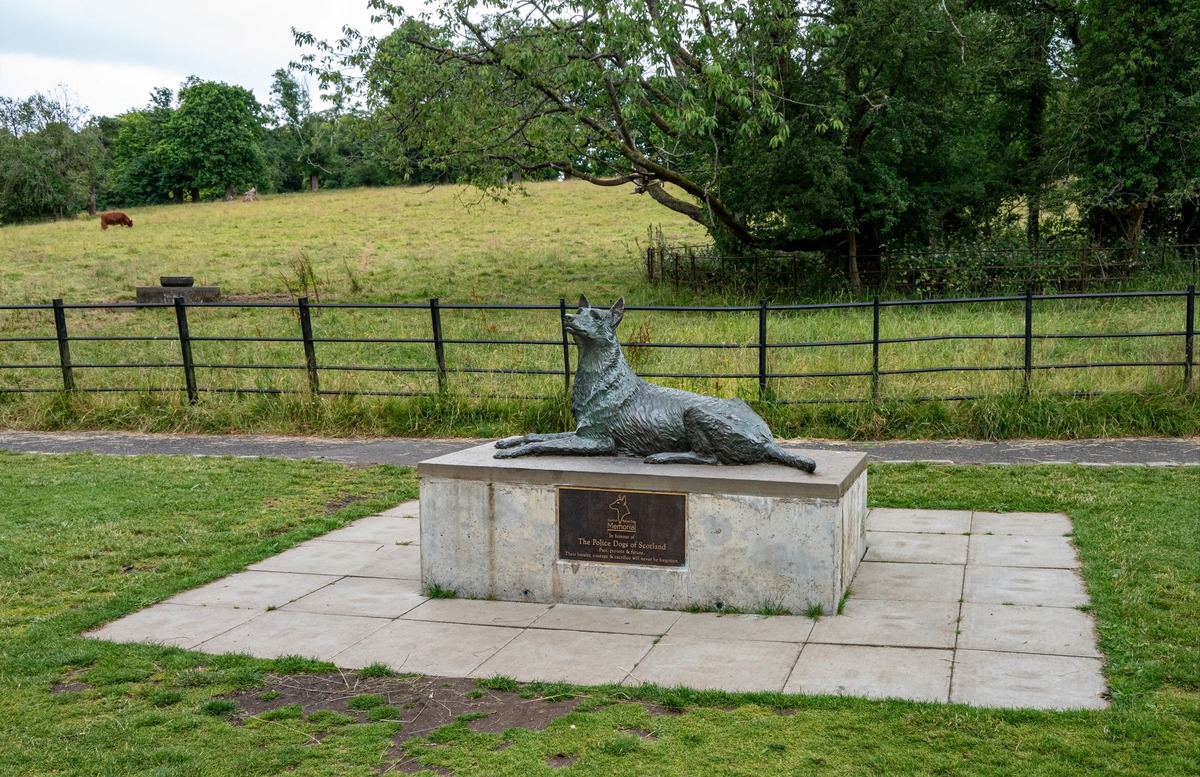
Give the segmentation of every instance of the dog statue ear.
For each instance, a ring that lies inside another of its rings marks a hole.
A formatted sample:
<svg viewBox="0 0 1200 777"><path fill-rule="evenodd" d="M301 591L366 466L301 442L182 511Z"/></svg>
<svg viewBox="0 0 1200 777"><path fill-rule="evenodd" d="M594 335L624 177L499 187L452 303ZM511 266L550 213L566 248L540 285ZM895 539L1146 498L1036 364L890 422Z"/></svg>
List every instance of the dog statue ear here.
<svg viewBox="0 0 1200 777"><path fill-rule="evenodd" d="M610 312L613 318L613 326L616 327L623 318L624 310L624 300L622 295L613 305L610 310Z"/></svg>
<svg viewBox="0 0 1200 777"><path fill-rule="evenodd" d="M590 304L586 296L581 294L579 301L579 309L586 309L590 307Z"/></svg>

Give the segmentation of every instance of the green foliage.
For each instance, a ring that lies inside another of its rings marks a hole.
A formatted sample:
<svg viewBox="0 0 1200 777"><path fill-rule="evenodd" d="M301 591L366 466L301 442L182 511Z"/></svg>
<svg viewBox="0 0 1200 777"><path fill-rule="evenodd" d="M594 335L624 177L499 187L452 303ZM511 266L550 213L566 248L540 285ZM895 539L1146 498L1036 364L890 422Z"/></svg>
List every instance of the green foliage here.
<svg viewBox="0 0 1200 777"><path fill-rule="evenodd" d="M1082 4L1083 23L1079 29L1078 82L1073 94L1081 121L1075 141L1081 157L1077 180L1078 200L1096 238L1136 242L1144 226L1157 227L1183 242L1195 242L1200 236L1200 215L1197 211L1197 194L1200 190L1200 127L1194 119L1200 103L1195 87L1200 71L1200 9L1195 4L1161 0L1133 5L1112 0L1090 0Z"/></svg>
<svg viewBox="0 0 1200 777"><path fill-rule="evenodd" d="M257 181L262 172L263 162L259 145L263 132L261 124L261 108L251 92L241 87L212 82L197 81L185 84L178 92L179 106L167 121L158 150L169 166L180 169L191 187L214 188L231 191L236 187L250 187Z"/></svg>
<svg viewBox="0 0 1200 777"><path fill-rule="evenodd" d="M107 160L106 144L114 128L110 121L92 120L85 123L86 108L73 105L65 95L60 97L37 93L23 101L0 96L0 224L64 217L89 207L104 191Z"/></svg>
<svg viewBox="0 0 1200 777"><path fill-rule="evenodd" d="M364 711L377 707L385 705L386 702L383 696L379 694L360 694L348 700L347 705L349 709Z"/></svg>
<svg viewBox="0 0 1200 777"><path fill-rule="evenodd" d="M356 674L361 678L381 678L398 677L399 673L393 670L385 664L377 662L368 665L358 670Z"/></svg>

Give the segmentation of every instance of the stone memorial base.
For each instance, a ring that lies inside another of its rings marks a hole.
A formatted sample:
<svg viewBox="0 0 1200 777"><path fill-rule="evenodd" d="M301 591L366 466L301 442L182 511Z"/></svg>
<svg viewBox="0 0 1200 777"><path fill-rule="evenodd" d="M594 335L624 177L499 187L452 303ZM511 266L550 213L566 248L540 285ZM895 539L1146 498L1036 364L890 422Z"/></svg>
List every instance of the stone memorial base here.
<svg viewBox="0 0 1200 777"><path fill-rule="evenodd" d="M210 286L139 286L135 288L137 304L173 304L175 297L183 298L185 302L214 302L220 299L220 287Z"/></svg>
<svg viewBox="0 0 1200 777"><path fill-rule="evenodd" d="M421 577L425 587L438 586L461 597L515 601L672 609L732 607L746 611L785 610L802 615L818 605L825 614L834 614L865 552L866 455L824 451L810 453L819 465L815 475L774 464L740 466L648 465L635 458L547 456L497 460L491 443L420 462Z"/></svg>

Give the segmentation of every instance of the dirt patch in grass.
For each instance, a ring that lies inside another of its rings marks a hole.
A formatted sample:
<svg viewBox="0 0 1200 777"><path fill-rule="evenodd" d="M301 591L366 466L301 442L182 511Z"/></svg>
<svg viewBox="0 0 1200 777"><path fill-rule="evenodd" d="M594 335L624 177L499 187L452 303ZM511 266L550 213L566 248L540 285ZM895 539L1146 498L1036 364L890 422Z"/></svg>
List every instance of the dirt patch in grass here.
<svg viewBox="0 0 1200 777"><path fill-rule="evenodd" d="M541 730L555 719L573 711L580 699L523 698L517 691L501 691L481 688L471 679L431 677L363 678L350 674L332 674L266 676L263 687L250 691L241 691L226 697L238 705L240 713L233 720L235 724L289 705L301 705L306 716L323 711L338 713L366 723L372 708L387 705L395 708L402 727L395 740L397 745L409 738L423 736L464 716L474 717L467 725L474 731L482 733L500 733L510 728ZM372 695L382 697L379 704L367 707L353 700Z"/></svg>

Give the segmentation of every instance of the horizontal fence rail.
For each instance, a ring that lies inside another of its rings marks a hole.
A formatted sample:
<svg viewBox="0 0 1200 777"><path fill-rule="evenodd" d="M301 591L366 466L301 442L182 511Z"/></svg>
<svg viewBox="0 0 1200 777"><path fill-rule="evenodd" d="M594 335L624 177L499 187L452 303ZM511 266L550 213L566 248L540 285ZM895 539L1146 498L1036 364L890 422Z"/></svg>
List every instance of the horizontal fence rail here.
<svg viewBox="0 0 1200 777"><path fill-rule="evenodd" d="M419 303L318 303L303 297L291 302L188 302L180 297L169 303L67 303L57 298L49 304L0 305L0 316L31 316L28 326L41 332L15 337L0 321L0 393L75 392L176 392L195 405L203 394L242 394L399 397L438 396L450 391L476 398L553 399L562 393L485 392L477 385L481 376L530 376L561 380L562 391L570 395L572 346L563 322L567 303L532 305ZM1178 373L1158 390L1195 390L1196 291L1194 285L1180 291L1114 292L1084 294L1034 294L911 300L880 300L843 303L709 307L627 306L626 313L652 313L674 318L694 314L715 318L740 316L748 336L738 342L654 342L645 330L632 330L637 337L624 343L627 357L642 377L675 381L745 381L759 400L794 403L956 400L980 398L988 393L970 390L930 396L886 394L888 379L920 375L1010 373L1017 377L1007 390L1028 396L1037 388L1035 375L1052 371L1167 368ZM1038 331L1038 306L1106 300L1166 300L1180 328L1154 328L1143 331ZM883 336L890 310L966 305L1008 306L1020 311L1020 331L938 333ZM889 364L889 354L900 346L930 347L943 343L1021 346L1008 362L982 364L959 361L908 366ZM1036 344L1096 340L1168 343L1157 358L1038 361ZM780 322L815 314L865 317L862 337L825 339L771 339ZM396 337L325 332L316 320L323 312L411 317L426 329L417 336L398 325ZM479 316L483 328L498 329L485 317L499 313L519 314L521 319L542 322L545 337L447 337L446 317ZM637 369L650 353L675 349L748 354L739 364L724 371ZM201 314L210 325L214 316L234 317L248 311L277 311L289 317L291 333L216 335L197 329ZM145 335L72 333L69 325L88 316L170 316L169 331ZM244 362L198 358L197 350L224 343L287 346L297 361ZM166 345L157 360L85 360L79 355L84 347L97 343ZM330 387L333 375L372 373L433 379L406 389ZM803 369L806 358L828 349L866 349L857 369ZM862 393L848 396L794 396L789 387L821 379L855 379ZM133 381L124 386L92 384L87 374L161 375L165 371L174 376L165 386ZM497 366L484 358L500 349L532 349L546 356L532 366L514 359ZM345 360L350 346L375 354L392 347L407 348L404 362L393 356L364 364ZM263 384L263 374L302 373L306 380L289 388ZM62 380L31 386L16 376L57 372ZM256 382L221 383L230 374L257 376ZM12 359L14 346L27 343L36 348ZM1059 393L1093 395L1093 389Z"/></svg>

